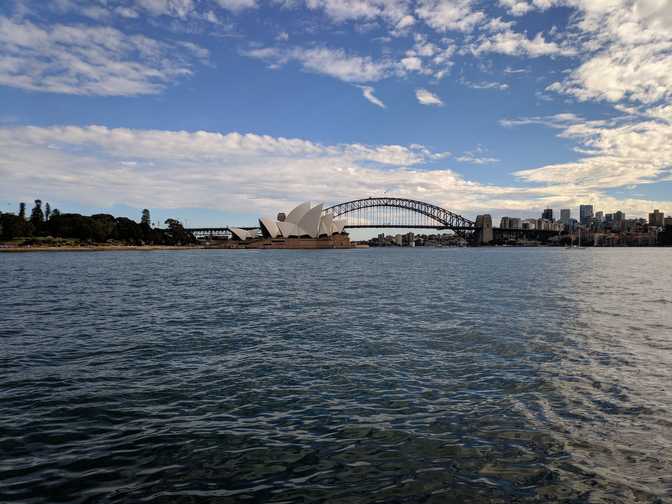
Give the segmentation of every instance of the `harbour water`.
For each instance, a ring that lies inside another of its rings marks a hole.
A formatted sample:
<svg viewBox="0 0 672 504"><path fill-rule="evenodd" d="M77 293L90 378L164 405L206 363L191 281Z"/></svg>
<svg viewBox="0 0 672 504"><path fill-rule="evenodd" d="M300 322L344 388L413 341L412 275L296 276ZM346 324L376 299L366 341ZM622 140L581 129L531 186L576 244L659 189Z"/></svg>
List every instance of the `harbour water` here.
<svg viewBox="0 0 672 504"><path fill-rule="evenodd" d="M584 502L672 502L672 252L668 249L415 249L330 251L200 251L3 254L0 258L0 501L28 503L75 502Z"/></svg>

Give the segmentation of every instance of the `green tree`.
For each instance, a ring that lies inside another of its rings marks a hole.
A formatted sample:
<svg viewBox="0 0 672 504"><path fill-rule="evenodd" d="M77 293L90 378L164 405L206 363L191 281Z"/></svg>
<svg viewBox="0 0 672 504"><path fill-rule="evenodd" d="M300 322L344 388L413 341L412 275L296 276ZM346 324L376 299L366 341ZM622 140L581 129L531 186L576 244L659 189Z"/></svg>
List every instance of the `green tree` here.
<svg viewBox="0 0 672 504"><path fill-rule="evenodd" d="M3 239L11 239L21 237L28 237L32 235L33 231L33 227L31 223L23 218L14 214L6 213L0 213L0 229L1 227L0 236Z"/></svg>
<svg viewBox="0 0 672 504"><path fill-rule="evenodd" d="M135 221L125 217L118 217L116 220L115 239L129 243L138 244L143 240L143 227Z"/></svg>
<svg viewBox="0 0 672 504"><path fill-rule="evenodd" d="M178 220L172 219L168 219L164 222L168 227L167 233L169 240L172 244L183 244L194 243L196 240L194 236L190 232L186 231L182 225Z"/></svg>
<svg viewBox="0 0 672 504"><path fill-rule="evenodd" d="M57 217L61 215L60 210L56 208L54 208L51 213L51 217Z"/></svg>
<svg viewBox="0 0 672 504"><path fill-rule="evenodd" d="M45 221L48 221L51 215L51 208L49 203L47 202L45 205Z"/></svg>
<svg viewBox="0 0 672 504"><path fill-rule="evenodd" d="M150 212L148 209L143 209L142 212L141 221L141 225L149 227L151 227L151 223Z"/></svg>
<svg viewBox="0 0 672 504"><path fill-rule="evenodd" d="M44 214L41 207L42 201L38 199L35 201L35 205L31 213L30 221L37 230L40 227L44 221Z"/></svg>

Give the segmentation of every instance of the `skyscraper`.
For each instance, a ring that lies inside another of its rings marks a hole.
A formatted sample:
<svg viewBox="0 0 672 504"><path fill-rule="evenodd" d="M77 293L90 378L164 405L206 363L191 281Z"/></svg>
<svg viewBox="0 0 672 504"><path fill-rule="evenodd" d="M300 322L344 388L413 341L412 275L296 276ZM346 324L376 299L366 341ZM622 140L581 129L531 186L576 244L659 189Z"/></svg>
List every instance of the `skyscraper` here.
<svg viewBox="0 0 672 504"><path fill-rule="evenodd" d="M571 218L571 210L569 209L561 209L560 212L560 220L563 224L568 225Z"/></svg>
<svg viewBox="0 0 672 504"><path fill-rule="evenodd" d="M656 209L651 213L649 213L649 225L652 226L660 227L664 225L664 213L659 211L660 210Z"/></svg>
<svg viewBox="0 0 672 504"><path fill-rule="evenodd" d="M547 209L545 209L542 214L542 219L553 221L553 210L549 208Z"/></svg>
<svg viewBox="0 0 672 504"><path fill-rule="evenodd" d="M589 225L592 223L593 215L593 205L580 205L579 211L580 215L580 223L583 225Z"/></svg>

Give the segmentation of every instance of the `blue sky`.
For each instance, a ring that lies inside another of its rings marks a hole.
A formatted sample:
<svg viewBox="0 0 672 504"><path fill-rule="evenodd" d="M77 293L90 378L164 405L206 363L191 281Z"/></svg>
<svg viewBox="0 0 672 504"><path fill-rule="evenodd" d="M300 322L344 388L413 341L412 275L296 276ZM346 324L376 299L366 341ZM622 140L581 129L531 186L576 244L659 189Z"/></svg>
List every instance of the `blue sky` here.
<svg viewBox="0 0 672 504"><path fill-rule="evenodd" d="M576 209L580 203L590 203L607 212L623 209L628 215L643 215L655 207L672 213L672 2L665 0L500 0L496 2L461 0L59 0L51 2L7 0L0 7L0 209L14 211L17 203L39 197L64 211L107 212L138 218L140 208L150 207L156 219L174 215L191 225L252 224L258 215L272 215L306 199L329 204L382 193L425 200L470 217L487 212L495 215L536 216L544 207Z"/></svg>

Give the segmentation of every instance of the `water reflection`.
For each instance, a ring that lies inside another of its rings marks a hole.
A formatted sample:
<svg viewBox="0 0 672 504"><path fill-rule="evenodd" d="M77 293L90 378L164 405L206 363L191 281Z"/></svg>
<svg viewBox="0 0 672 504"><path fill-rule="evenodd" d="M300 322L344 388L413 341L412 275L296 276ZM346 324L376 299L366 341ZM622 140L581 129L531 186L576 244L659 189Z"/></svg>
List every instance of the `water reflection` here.
<svg viewBox="0 0 672 504"><path fill-rule="evenodd" d="M651 264L670 264L664 250L418 250L278 251L25 255L2 258L0 273L7 281L8 302L3 305L1 392L7 414L0 417L0 491L5 501L184 502L254 500L261 502L330 501L483 502L562 500L577 502L626 502L669 498L671 489L670 355L672 329L669 266L651 272Z"/></svg>

